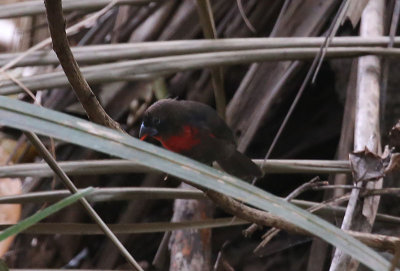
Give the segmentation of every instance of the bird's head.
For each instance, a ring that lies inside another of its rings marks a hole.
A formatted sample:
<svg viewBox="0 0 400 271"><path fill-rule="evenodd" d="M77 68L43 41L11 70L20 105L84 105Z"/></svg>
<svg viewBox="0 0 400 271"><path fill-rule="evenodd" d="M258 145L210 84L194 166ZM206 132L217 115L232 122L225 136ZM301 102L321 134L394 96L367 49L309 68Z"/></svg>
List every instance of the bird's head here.
<svg viewBox="0 0 400 271"><path fill-rule="evenodd" d="M139 137L141 140L145 140L148 137L152 137L158 139L163 137L167 137L180 130L182 125L182 115L179 109L180 105L179 101L171 99L165 99L159 101L151 106L145 111L142 123L140 128Z"/></svg>

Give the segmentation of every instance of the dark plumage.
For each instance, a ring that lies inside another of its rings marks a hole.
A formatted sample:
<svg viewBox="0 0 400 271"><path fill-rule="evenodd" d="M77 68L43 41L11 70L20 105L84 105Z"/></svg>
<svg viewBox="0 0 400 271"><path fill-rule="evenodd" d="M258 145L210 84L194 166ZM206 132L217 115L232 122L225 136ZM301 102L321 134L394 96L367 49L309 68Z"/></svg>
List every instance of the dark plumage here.
<svg viewBox="0 0 400 271"><path fill-rule="evenodd" d="M260 170L249 158L237 151L233 133L224 121L218 115L215 110L207 105L201 103L190 101L181 101L170 99L165 99L157 102L146 110L141 127L140 136L142 140L149 136L158 140L166 148L207 164L210 164L215 161L227 172L240 178L248 180L254 177L260 177L262 174Z"/></svg>

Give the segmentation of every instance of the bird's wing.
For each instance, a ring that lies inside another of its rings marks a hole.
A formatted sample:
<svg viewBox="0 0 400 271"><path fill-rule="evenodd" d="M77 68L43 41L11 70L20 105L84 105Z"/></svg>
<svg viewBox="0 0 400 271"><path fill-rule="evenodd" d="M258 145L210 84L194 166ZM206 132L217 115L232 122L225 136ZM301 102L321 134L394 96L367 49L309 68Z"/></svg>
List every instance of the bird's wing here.
<svg viewBox="0 0 400 271"><path fill-rule="evenodd" d="M219 139L231 144L236 145L233 134L231 130L227 125L223 119L219 117L215 110L207 105L199 105L197 102L195 106L190 105L190 102L185 103L191 111L190 117L191 116L190 122L196 127L202 131L207 132L215 138Z"/></svg>

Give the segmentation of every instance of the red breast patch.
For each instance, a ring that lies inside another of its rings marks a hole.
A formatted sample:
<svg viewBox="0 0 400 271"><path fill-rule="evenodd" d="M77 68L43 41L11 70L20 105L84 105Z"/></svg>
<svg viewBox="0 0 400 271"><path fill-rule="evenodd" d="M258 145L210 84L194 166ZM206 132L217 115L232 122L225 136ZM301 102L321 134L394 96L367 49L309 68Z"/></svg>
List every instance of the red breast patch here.
<svg viewBox="0 0 400 271"><path fill-rule="evenodd" d="M182 131L179 135L171 136L167 139L165 139L155 136L156 139L160 141L163 146L167 149L178 153L184 152L190 150L195 146L199 144L201 140L197 136L199 132L197 128L187 125L183 127Z"/></svg>

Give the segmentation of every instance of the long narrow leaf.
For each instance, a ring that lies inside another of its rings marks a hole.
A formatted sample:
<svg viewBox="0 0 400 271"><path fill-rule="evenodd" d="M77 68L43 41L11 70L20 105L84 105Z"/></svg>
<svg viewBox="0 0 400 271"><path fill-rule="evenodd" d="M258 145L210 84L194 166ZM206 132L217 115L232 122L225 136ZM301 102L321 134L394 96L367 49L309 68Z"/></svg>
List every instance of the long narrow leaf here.
<svg viewBox="0 0 400 271"><path fill-rule="evenodd" d="M351 173L349 161L344 160L340 161L318 160L265 160L254 159L253 161L262 168L263 171L270 173L297 173L316 174L339 173ZM58 164L69 176L84 175L114 174L119 173L136 173L153 172L153 170L128 160L112 159L107 160L71 161L59 162ZM25 163L12 165L0 166L0 178L9 177L51 177L55 174L46 163Z"/></svg>
<svg viewBox="0 0 400 271"><path fill-rule="evenodd" d="M133 138L128 135L64 114L5 97L0 97L0 124L23 130L28 130L69 142L118 157L133 160L140 164L165 172L177 177L187 180L192 183L221 193L239 200L283 218L325 240L374 270L386 270L390 267L390 263L376 252L329 223L271 194L227 174L190 159Z"/></svg>
<svg viewBox="0 0 400 271"><path fill-rule="evenodd" d="M109 228L116 234L127 234L150 233L156 233L175 230L188 229L204 229L209 228L230 227L249 224L250 222L233 217L227 217L229 218L205 219L194 221L170 222L160 222L138 223L108 224ZM96 224L90 223L38 223L27 229L23 233L34 234L52 234L75 235L103 235L104 233ZM0 229L1 229L10 225L0 225Z"/></svg>
<svg viewBox="0 0 400 271"><path fill-rule="evenodd" d="M165 188L143 187L115 187L111 188L96 188L85 198L94 203L95 202L131 200L145 199L149 200L166 199L205 199L206 197L203 192L197 190L187 189ZM36 202L54 202L62 199L71 194L68 190L57 190L53 191L34 192L16 195L6 196L0 196L0 204L11 203L16 203L20 204ZM344 214L345 209L344 207L327 205L314 213L320 216L329 217L333 214L338 215ZM400 217L377 213L377 220L383 222L400 224ZM320 203L301 200L292 200L291 202L303 209L317 206Z"/></svg>
<svg viewBox="0 0 400 271"><path fill-rule="evenodd" d="M181 71L226 65L249 64L249 63L269 61L300 60L314 58L319 51L318 48L289 48L285 49L265 49L230 51L179 55L175 56L167 56L136 60L121 61L121 62L96 65L85 67L81 69L88 83L102 83L128 80L129 81L153 78L162 75L166 75ZM33 91L41 89L56 87L65 87L70 85L63 71L52 72L20 78L20 82ZM350 52L349 49L337 47L339 48L331 48L327 50L326 58L335 57L356 57L366 55L374 55L396 57L400 57L400 49L396 48L389 49L379 48L352 48ZM22 91L21 87L17 85L11 80L3 80L0 89L0 94L4 95L17 93Z"/></svg>
<svg viewBox="0 0 400 271"><path fill-rule="evenodd" d="M106 44L71 47L72 51L79 64L93 64L112 61L163 56L167 56L185 54L204 53L240 50L271 49L275 48L288 49L286 48L300 49L308 47L317 47L317 50L322 44L325 38L317 37L289 37L287 38L239 38L212 40L183 40L131 43ZM383 37L362 38L358 37L337 37L332 40L331 47L344 47L347 51L342 52L346 56L359 50L351 47L370 47L365 50L380 46L383 47L389 43L389 37ZM33 52L14 65L14 67L24 66L58 64L58 59L53 50L50 49ZM0 54L0 66L4 65L13 59L19 57L23 52L21 53L4 53ZM400 38L395 37L395 45L400 44Z"/></svg>
<svg viewBox="0 0 400 271"><path fill-rule="evenodd" d="M30 16L45 13L45 9L43 1L24 1L24 2L8 4L3 4L0 10L0 18L12 18L22 16ZM102 8L111 2L111 0L93 0L89 1L71 0L63 0L63 8L64 12L80 10L90 10ZM119 0L116 4L122 5L126 4L135 5L144 5L158 0Z"/></svg>
<svg viewBox="0 0 400 271"><path fill-rule="evenodd" d="M27 218L21 221L17 224L6 229L0 233L0 242L11 236L19 233L58 211L74 203L81 198L93 190L93 188L89 187L58 202L46 208Z"/></svg>

